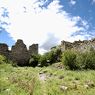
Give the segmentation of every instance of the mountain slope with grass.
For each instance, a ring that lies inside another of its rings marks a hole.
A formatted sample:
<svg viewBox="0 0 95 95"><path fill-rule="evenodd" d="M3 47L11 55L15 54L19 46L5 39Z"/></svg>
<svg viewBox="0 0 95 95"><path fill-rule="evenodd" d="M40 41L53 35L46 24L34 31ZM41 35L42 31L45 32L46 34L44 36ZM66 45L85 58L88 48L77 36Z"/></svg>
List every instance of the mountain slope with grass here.
<svg viewBox="0 0 95 95"><path fill-rule="evenodd" d="M26 65L18 65L18 63L17 62L13 62L6 57L2 55L0 55L0 95L94 95L95 91L95 49L92 47L86 49L82 51L74 49L68 49L64 51L61 50L59 46L55 46L57 47L54 47L48 52L42 55L39 54L33 55L32 54L30 58Z"/></svg>
<svg viewBox="0 0 95 95"><path fill-rule="evenodd" d="M0 56L0 60L4 61L2 62L4 63L0 63L0 95L93 95L93 94L95 91L95 71L93 70L74 71L64 69L64 66L59 68L59 67L61 63L56 63L47 67L34 67L36 68L30 67L14 67L10 64L9 64L5 61L6 59L2 57L2 60Z"/></svg>

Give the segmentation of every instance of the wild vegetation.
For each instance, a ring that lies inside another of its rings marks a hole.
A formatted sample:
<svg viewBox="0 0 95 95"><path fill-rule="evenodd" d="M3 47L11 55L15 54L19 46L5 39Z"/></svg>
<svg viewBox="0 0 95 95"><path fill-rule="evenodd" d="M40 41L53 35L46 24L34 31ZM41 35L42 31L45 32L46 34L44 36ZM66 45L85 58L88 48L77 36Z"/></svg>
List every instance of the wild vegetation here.
<svg viewBox="0 0 95 95"><path fill-rule="evenodd" d="M70 50L65 50L63 53L59 50L61 49L57 49L56 48L52 49L52 50L48 52L43 55L35 55L31 56L30 60L29 61L29 66L34 66L32 67L38 66L42 67L44 66L48 66L55 63L60 62L63 64L65 69L76 70L91 69L95 70L95 50L92 48L88 49L90 50L82 51L77 51L72 49Z"/></svg>
<svg viewBox="0 0 95 95"><path fill-rule="evenodd" d="M60 63L56 63L50 66L41 68L42 67L34 67L36 68L30 67L12 67L11 64L2 63L4 64L0 64L0 95L93 95L93 94L95 91L95 71L91 70L83 71L73 71L61 69L59 67L59 70L57 65L60 65Z"/></svg>
<svg viewBox="0 0 95 95"><path fill-rule="evenodd" d="M11 61L4 56L0 55L0 95L93 95L93 94L95 91L95 50L92 48L86 51L82 51L70 50L66 50L63 52L58 48L53 48L52 50L48 52L43 55L31 55L31 56L27 65L25 66L20 67L18 64Z"/></svg>
<svg viewBox="0 0 95 95"><path fill-rule="evenodd" d="M83 52L72 50L67 50L63 53L62 58L62 63L64 64L65 68L72 70L76 70L87 69L91 69L95 70L95 51L92 47L90 50Z"/></svg>
<svg viewBox="0 0 95 95"><path fill-rule="evenodd" d="M53 64L48 66L42 67L38 67L36 66L35 68L31 67L14 67L10 64L12 64L12 62L6 59L6 57L0 55L0 95L93 95L93 94L95 91L95 71L93 70L79 70L75 71L63 69L67 65L62 65L62 63L61 62ZM36 59L39 59L37 58L33 57ZM73 59L72 57L71 59ZM31 62L33 62L32 60Z"/></svg>

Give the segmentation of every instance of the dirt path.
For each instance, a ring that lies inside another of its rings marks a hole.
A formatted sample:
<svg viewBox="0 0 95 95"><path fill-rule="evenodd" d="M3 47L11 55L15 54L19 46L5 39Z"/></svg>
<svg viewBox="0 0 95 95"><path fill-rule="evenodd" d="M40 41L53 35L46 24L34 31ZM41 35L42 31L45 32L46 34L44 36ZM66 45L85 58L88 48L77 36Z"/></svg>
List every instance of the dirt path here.
<svg viewBox="0 0 95 95"><path fill-rule="evenodd" d="M42 73L40 73L38 74L39 78L39 79L41 83L41 87L43 94L44 95L46 95L46 87L45 82L46 78L46 74Z"/></svg>

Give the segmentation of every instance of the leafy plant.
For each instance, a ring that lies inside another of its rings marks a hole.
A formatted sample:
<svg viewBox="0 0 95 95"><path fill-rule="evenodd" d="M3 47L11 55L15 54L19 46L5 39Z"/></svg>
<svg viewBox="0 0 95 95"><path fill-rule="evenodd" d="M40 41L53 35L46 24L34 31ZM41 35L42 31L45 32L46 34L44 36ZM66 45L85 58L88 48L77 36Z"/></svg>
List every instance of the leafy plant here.
<svg viewBox="0 0 95 95"><path fill-rule="evenodd" d="M29 64L27 65L34 67L38 65L40 57L42 56L39 55L32 55L29 61Z"/></svg>
<svg viewBox="0 0 95 95"><path fill-rule="evenodd" d="M83 52L75 51L71 50L67 50L63 53L62 58L62 63L64 64L65 68L72 69L70 70L83 69L95 69L95 50L94 49L90 49L90 50Z"/></svg>
<svg viewBox="0 0 95 95"><path fill-rule="evenodd" d="M48 52L41 56L39 62L41 65L42 66L47 66L60 61L61 57L61 50L58 48L52 48L54 49L50 49L52 50Z"/></svg>
<svg viewBox="0 0 95 95"><path fill-rule="evenodd" d="M66 68L69 69L74 70L78 68L77 64L76 63L76 57L77 57L75 52L70 50L68 50L64 52L62 56L62 61Z"/></svg>
<svg viewBox="0 0 95 95"><path fill-rule="evenodd" d="M6 57L2 55L0 55L0 64L6 63L7 61Z"/></svg>

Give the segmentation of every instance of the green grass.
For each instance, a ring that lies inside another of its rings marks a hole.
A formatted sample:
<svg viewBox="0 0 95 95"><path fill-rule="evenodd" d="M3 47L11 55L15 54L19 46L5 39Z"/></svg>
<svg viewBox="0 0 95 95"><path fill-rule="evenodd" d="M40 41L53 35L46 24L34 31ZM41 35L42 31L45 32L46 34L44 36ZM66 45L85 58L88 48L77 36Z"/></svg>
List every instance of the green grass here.
<svg viewBox="0 0 95 95"><path fill-rule="evenodd" d="M58 69L57 66L52 65L52 66L40 68L41 67L34 67L36 68L28 67L13 67L9 64L0 64L0 95L94 95L95 91L95 72L94 70L74 71L67 70L63 69ZM44 74L45 76L45 80L40 80L39 77L40 74ZM67 87L67 89L62 89L62 86Z"/></svg>

